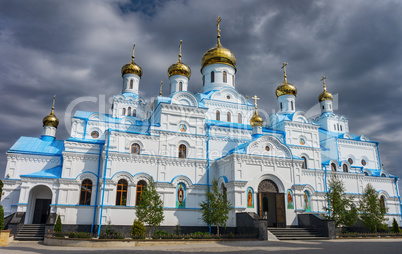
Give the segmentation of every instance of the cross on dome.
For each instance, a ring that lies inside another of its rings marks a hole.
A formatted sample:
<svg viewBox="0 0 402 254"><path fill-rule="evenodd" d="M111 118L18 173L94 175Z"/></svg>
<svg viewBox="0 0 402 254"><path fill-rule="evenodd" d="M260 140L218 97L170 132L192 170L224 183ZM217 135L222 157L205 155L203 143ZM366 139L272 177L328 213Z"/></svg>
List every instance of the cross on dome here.
<svg viewBox="0 0 402 254"><path fill-rule="evenodd" d="M161 81L160 85L160 89L159 96L162 96L162 87L163 81Z"/></svg>
<svg viewBox="0 0 402 254"><path fill-rule="evenodd" d="M220 37L220 31L221 31L219 26L221 21L223 20L219 17L221 16L218 16L217 22L216 27L217 25L217 45L219 46L221 45L220 40L221 35Z"/></svg>
<svg viewBox="0 0 402 254"><path fill-rule="evenodd" d="M257 108L257 100L261 99L259 98L255 95L255 96L251 98L255 100L255 108Z"/></svg>
<svg viewBox="0 0 402 254"><path fill-rule="evenodd" d="M179 58L179 62L181 63L181 61L182 53L181 55L182 43L184 41L180 40L179 47L179 56L178 54Z"/></svg>
<svg viewBox="0 0 402 254"><path fill-rule="evenodd" d="M283 68L284 76L285 81L287 77L286 72L286 65L287 67L288 63L284 62L281 68L282 70Z"/></svg>

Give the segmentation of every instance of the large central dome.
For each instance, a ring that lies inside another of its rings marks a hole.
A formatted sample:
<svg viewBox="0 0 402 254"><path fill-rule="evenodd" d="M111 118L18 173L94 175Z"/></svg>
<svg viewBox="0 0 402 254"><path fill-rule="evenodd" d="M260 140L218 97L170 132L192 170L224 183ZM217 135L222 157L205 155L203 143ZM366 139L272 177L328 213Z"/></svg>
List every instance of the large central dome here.
<svg viewBox="0 0 402 254"><path fill-rule="evenodd" d="M220 33L219 24L221 20L219 16L217 22L217 24L218 29L217 30L218 34L217 35L217 42L216 46L212 48L205 52L201 60L201 70L208 65L220 63L221 64L226 64L232 67L236 70L236 59L234 54L228 49L222 46L220 42Z"/></svg>

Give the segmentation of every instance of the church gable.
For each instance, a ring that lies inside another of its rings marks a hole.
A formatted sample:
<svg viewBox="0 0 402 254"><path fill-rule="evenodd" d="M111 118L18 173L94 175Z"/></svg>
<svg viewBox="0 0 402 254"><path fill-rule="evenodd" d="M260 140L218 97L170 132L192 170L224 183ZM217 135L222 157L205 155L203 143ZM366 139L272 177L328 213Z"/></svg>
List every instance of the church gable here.
<svg viewBox="0 0 402 254"><path fill-rule="evenodd" d="M196 97L195 99L194 95L188 92L180 92L173 95L171 102L173 104L175 104L187 106L198 107L198 103Z"/></svg>
<svg viewBox="0 0 402 254"><path fill-rule="evenodd" d="M276 137L266 135L250 143L250 144L247 149L247 154L254 155L258 155L274 157L291 158L292 158L292 154L289 148L278 140Z"/></svg>

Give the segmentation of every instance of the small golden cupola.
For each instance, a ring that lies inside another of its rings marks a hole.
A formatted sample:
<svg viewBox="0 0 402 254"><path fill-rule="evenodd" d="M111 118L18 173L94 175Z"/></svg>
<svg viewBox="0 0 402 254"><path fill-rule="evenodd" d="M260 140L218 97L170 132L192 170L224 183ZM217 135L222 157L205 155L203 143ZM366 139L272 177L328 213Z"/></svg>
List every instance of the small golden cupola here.
<svg viewBox="0 0 402 254"><path fill-rule="evenodd" d="M222 46L220 40L220 33L219 24L221 21L221 19L218 15L217 26L217 42L216 46L206 51L203 56L201 62L201 72L206 66L219 63L228 65L234 68L234 69L236 73L236 59L234 54L228 49Z"/></svg>
<svg viewBox="0 0 402 254"><path fill-rule="evenodd" d="M180 40L179 49L178 61L170 66L168 69L168 74L169 78L172 76L177 75L181 75L187 77L189 80L191 75L191 71L190 67L183 63L182 62L181 58L182 58L181 50L182 40Z"/></svg>
<svg viewBox="0 0 402 254"><path fill-rule="evenodd" d="M324 102L322 101L328 100L333 101L333 95L329 92L327 91L326 86L325 80L326 78L324 75L321 80L322 82L323 80L323 91L319 96L318 98L319 102Z"/></svg>
<svg viewBox="0 0 402 254"><path fill-rule="evenodd" d="M286 70L287 63L285 62L284 61L282 68L284 72L284 79L283 83L279 86L277 87L276 92L276 96L279 97L283 95L291 95L296 96L297 94L297 88L293 85L289 83L288 83L287 79Z"/></svg>
<svg viewBox="0 0 402 254"><path fill-rule="evenodd" d="M48 115L43 118L43 127L47 127L45 126L57 128L59 124L59 121L54 112L55 97L57 97L54 94L53 105L51 111Z"/></svg>
<svg viewBox="0 0 402 254"><path fill-rule="evenodd" d="M260 126L262 127L264 122L262 117L259 116L257 109L257 100L261 99L259 98L255 95L255 96L251 98L255 100L255 110L254 114L250 120L250 124L252 127L256 126Z"/></svg>
<svg viewBox="0 0 402 254"><path fill-rule="evenodd" d="M135 48L135 44L134 42L133 49L132 60L127 64L125 64L121 69L121 73L123 77L126 74L134 74L140 77L141 79L142 73L142 68L138 65L136 64L134 60L135 56L134 55Z"/></svg>

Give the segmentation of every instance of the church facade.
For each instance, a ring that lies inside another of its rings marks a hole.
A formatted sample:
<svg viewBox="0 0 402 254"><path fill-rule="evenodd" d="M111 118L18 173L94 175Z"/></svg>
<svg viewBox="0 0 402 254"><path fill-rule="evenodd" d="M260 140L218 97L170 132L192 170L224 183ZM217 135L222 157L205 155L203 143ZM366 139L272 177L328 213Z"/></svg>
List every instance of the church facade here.
<svg viewBox="0 0 402 254"><path fill-rule="evenodd" d="M205 193L215 177L220 189L225 192L232 205L228 222L229 227L236 227L236 213L243 212L255 213L261 218L267 218L270 226L297 226L297 215L305 213L322 214L327 204L325 195L328 191L328 181L334 174L344 182L347 193L354 196L356 205L366 186L370 182L378 192L383 205L388 208L387 216L389 225L394 217L401 224L401 204L398 187L398 177L388 174L381 165L378 143L363 135L359 136L350 133L346 117L333 113L333 96L327 89L323 78L324 88L318 98L322 113L314 119L305 112L296 109L297 88L287 81L286 62L283 66L284 80L276 89L279 110L264 121L259 115L257 108L258 98L254 96L254 103L250 103L247 98L236 90L236 58L230 50L221 46L218 20L218 33L216 46L206 51L201 60L202 84L198 93L190 93L188 89L191 73L190 68L182 62L181 47L178 61L168 68L170 94L166 96L159 95L150 103L140 96L142 69L134 60L134 49L131 61L121 68L123 84L122 93L113 97L111 114L77 111L72 118L71 136L65 140L56 140L56 132L59 122L54 112L54 103L50 114L43 119L43 134L40 138L32 137L22 137L7 151L7 166L5 174L2 203L6 216L18 212L25 214L24 224L44 224L51 213L60 215L63 225L89 225L93 228L110 222L114 225L132 225L135 218L135 208L145 187L153 180L164 204L164 226L207 226L202 220L199 203L205 200Z"/></svg>

